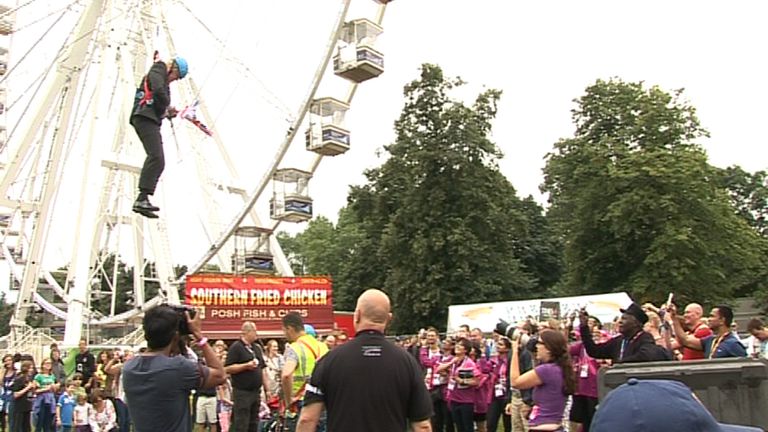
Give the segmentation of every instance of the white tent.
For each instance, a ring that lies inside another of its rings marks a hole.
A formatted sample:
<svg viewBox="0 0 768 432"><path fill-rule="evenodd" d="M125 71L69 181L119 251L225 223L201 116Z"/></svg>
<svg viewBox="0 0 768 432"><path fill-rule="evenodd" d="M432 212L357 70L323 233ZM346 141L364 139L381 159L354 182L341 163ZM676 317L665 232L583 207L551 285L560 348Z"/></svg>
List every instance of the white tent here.
<svg viewBox="0 0 768 432"><path fill-rule="evenodd" d="M559 306L559 316L563 317L585 306L589 314L598 318L603 322L610 322L620 314L619 309L626 307L633 302L625 292L615 293L544 299L458 305L449 306L447 329L449 333L456 331L460 325L466 324L471 328L479 328L485 332L489 332L493 330L500 319L513 323L524 320L528 317L532 317L538 320L542 312L542 306L546 307Z"/></svg>

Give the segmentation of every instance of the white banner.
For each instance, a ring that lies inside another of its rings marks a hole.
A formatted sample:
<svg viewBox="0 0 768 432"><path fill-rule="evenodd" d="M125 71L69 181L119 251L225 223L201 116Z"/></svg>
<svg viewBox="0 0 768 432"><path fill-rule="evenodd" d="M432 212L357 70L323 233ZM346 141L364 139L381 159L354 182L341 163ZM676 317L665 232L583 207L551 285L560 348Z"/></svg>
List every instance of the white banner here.
<svg viewBox="0 0 768 432"><path fill-rule="evenodd" d="M620 315L619 309L628 307L633 302L625 292L605 294L543 299L458 305L449 306L447 329L449 333L455 332L459 326L465 324L471 328L478 328L485 332L491 332L501 318L510 323L516 323L530 317L538 320L541 309L541 301L560 302L560 316L565 317L583 307L587 308L588 313L600 319L602 323L610 322L616 317Z"/></svg>

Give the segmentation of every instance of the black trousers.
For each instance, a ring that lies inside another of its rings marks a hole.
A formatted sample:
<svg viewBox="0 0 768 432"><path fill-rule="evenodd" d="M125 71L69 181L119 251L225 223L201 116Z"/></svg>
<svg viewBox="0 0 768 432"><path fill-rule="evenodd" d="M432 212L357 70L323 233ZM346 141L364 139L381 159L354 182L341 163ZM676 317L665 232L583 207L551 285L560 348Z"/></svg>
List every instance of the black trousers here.
<svg viewBox="0 0 768 432"><path fill-rule="evenodd" d="M488 432L496 432L497 430L499 419L501 418L505 432L512 432L511 417L504 412L506 406L507 400L506 398L496 398L495 396L488 408L487 421L487 428Z"/></svg>
<svg viewBox="0 0 768 432"><path fill-rule="evenodd" d="M457 432L474 432L474 403L452 403L451 408L454 424Z"/></svg>
<svg viewBox="0 0 768 432"><path fill-rule="evenodd" d="M230 427L230 431L235 432L258 432L260 399L260 388L255 390L243 390L234 388L232 393L233 399L232 422Z"/></svg>
<svg viewBox="0 0 768 432"><path fill-rule="evenodd" d="M452 414L446 402L441 398L439 399L433 400L433 415L431 419L432 428L433 432L454 432L454 427Z"/></svg>
<svg viewBox="0 0 768 432"><path fill-rule="evenodd" d="M12 409L11 414L11 432L31 432L31 411L26 411L16 410Z"/></svg>
<svg viewBox="0 0 768 432"><path fill-rule="evenodd" d="M165 166L165 162L161 132L161 125L151 119L137 115L132 118L132 124L142 144L147 155L141 171L139 182L139 191L150 195L154 194L157 184Z"/></svg>

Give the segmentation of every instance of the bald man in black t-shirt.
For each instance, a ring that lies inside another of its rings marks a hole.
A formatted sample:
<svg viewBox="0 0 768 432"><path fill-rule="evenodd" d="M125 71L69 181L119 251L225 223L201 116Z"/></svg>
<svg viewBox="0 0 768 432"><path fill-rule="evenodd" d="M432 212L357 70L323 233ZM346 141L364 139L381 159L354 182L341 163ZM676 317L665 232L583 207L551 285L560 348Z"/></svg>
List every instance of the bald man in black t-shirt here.
<svg viewBox="0 0 768 432"><path fill-rule="evenodd" d="M357 334L353 340L331 351L319 360L307 387L297 432L314 432L323 408L328 410L328 430L336 432L358 431L375 432L403 431L409 423L414 431L425 432L431 431L432 404L418 362L403 349L386 340L383 333L391 318L389 298L382 291L368 290L359 297L354 315L354 323Z"/></svg>

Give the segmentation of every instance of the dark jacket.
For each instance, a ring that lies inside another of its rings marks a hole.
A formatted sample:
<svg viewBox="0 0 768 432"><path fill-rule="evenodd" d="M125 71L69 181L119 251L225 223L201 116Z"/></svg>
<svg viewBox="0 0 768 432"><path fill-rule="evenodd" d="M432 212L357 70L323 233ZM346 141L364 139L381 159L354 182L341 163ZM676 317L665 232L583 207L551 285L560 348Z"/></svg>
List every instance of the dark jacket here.
<svg viewBox="0 0 768 432"><path fill-rule="evenodd" d="M523 347L520 347L519 356L519 371L520 375L521 375L530 370L533 369L533 358L532 353ZM533 392L533 388L524 390L520 390L522 400L525 404L532 407L534 403L532 394ZM509 380L507 380L507 386L510 386ZM511 394L510 393L508 388L507 394ZM510 361L511 364L511 358Z"/></svg>
<svg viewBox="0 0 768 432"><path fill-rule="evenodd" d="M519 369L519 374L521 375L534 368L532 353L525 348L521 346L518 351ZM529 406L533 406L534 403L532 393L534 388L529 388L531 389L520 390L516 390L520 392L522 401ZM512 389L510 380L507 378L506 383L505 393L511 400ZM507 364L511 365L512 350L507 353Z"/></svg>
<svg viewBox="0 0 768 432"><path fill-rule="evenodd" d="M587 326L581 326L581 334L583 345L588 355L593 358L600 359L610 359L615 363L649 362L656 361L671 360L671 355L662 347L656 344L652 335L643 331L637 337L626 338L622 336L618 336L605 342L597 344L592 340L592 335ZM622 345L624 345L623 354L622 351Z"/></svg>
<svg viewBox="0 0 768 432"><path fill-rule="evenodd" d="M154 63L147 74L142 80L137 88L131 118L131 125L135 116L140 116L148 118L160 124L170 104L170 95L167 66L162 60ZM145 95L145 81L148 87L152 97L142 102Z"/></svg>
<svg viewBox="0 0 768 432"><path fill-rule="evenodd" d="M66 380L67 376L66 372L64 368L64 364L60 360L56 361L52 360L52 373L56 378L57 382L61 385L60 391L63 392L66 388Z"/></svg>

